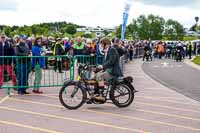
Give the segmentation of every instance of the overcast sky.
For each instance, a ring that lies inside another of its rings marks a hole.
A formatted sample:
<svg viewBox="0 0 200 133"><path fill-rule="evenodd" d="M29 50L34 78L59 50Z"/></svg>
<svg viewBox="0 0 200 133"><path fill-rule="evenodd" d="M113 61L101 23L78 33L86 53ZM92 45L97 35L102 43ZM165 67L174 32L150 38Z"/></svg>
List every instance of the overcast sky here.
<svg viewBox="0 0 200 133"><path fill-rule="evenodd" d="M81 25L89 26L96 27L94 26L112 27L117 26L122 23L122 16L126 0L0 0L0 24L13 25L27 25L36 24L44 22L50 22L61 21L72 22ZM167 19L171 18L177 20L182 23L185 27L189 27L195 23L194 17L200 15L200 0L130 0L132 4L131 11L130 9L129 24L132 19L137 17L142 14L148 15L149 14L159 15Z"/></svg>

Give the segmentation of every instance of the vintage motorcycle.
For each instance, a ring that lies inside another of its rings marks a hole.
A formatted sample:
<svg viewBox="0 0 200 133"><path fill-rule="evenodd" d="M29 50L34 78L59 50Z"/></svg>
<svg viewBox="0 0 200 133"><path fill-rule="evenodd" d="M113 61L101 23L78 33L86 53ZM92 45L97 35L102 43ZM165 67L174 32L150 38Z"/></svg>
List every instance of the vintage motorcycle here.
<svg viewBox="0 0 200 133"><path fill-rule="evenodd" d="M107 103L110 99L117 107L124 108L122 107L127 107L132 103L134 99L134 95L137 91L135 89L132 84L134 78L130 77L114 78L108 82L103 82L105 83L103 86L99 84L100 82L97 77L99 77L97 75L103 70L98 68L97 66L92 66L85 64L79 64L78 69L78 76L76 81L72 81L66 80L64 84L59 93L59 99L62 105L68 109L72 110L77 109L80 107L85 103L90 104L102 104Z"/></svg>
<svg viewBox="0 0 200 133"><path fill-rule="evenodd" d="M181 51L182 50L176 49L176 58L175 56L176 62L180 61L181 63L182 59L182 55Z"/></svg>

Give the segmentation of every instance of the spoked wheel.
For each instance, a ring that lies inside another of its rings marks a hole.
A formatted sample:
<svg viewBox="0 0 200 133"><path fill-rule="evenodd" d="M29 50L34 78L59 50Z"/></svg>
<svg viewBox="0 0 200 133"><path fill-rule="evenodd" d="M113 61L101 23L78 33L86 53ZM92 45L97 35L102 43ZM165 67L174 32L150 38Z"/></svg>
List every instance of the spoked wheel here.
<svg viewBox="0 0 200 133"><path fill-rule="evenodd" d="M75 84L77 83L70 83L66 85L61 88L59 95L59 99L62 105L68 109L72 110L77 109L83 105L84 104L87 97L87 95L85 91L81 88L80 88Z"/></svg>
<svg viewBox="0 0 200 133"><path fill-rule="evenodd" d="M113 103L114 104L118 107L123 108L123 107L127 107L133 102L134 98L134 93L131 87L128 85L124 83L114 86L116 87L113 86L111 89L110 93L110 97Z"/></svg>

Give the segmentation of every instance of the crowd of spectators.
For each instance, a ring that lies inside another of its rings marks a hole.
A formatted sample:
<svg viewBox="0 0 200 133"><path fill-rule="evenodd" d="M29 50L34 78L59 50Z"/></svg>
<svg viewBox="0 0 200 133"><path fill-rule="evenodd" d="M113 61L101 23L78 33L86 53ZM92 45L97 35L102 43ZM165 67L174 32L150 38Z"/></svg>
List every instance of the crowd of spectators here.
<svg viewBox="0 0 200 133"><path fill-rule="evenodd" d="M42 70L48 68L51 63L48 56L54 56L53 64L55 73L57 71L62 74L64 69L70 69L69 60L67 57L75 56L80 58L77 60L81 63L85 63L88 62L92 65L101 64L104 58L104 54L102 51L101 44L100 42L101 38L94 39L77 37L78 38L70 38L66 37L62 38L48 37L36 37L34 36L28 37L25 35L17 35L12 38L8 38L5 34L1 34L0 37L0 87L2 86L4 79L4 71L10 77L12 78L14 86L19 86L18 91L19 94L27 94L26 90L28 85L29 74L31 71L35 72L35 76L33 92L36 93L43 93L39 88L42 78ZM181 44L183 51L182 50L183 57L189 56L190 59L193 53L200 52L200 45L194 45L190 42L187 43L183 42L177 42L173 41L169 42L156 41L138 40L125 40L123 41L114 37L112 40L112 47L116 48L120 56L120 66L123 71L123 64L133 60L135 58L141 57L145 54L145 50L149 50L154 57L158 57L160 60L164 55L166 58L170 58L174 56L174 50L176 46ZM81 56L88 57L84 62L81 58ZM101 56L101 61L97 58ZM19 56L16 61L16 56ZM62 57L66 55L66 58ZM9 56L11 57L4 57Z"/></svg>

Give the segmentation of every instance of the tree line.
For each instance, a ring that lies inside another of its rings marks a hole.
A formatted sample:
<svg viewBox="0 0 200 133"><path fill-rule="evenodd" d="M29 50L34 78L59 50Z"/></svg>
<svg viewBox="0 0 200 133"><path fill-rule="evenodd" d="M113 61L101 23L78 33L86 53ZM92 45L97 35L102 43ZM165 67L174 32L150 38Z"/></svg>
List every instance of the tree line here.
<svg viewBox="0 0 200 133"><path fill-rule="evenodd" d="M172 19L166 20L162 17L151 14L147 16L143 15L139 16L137 19L133 19L131 23L127 26L126 34L126 38L136 39L157 40L165 39L166 40L183 40L185 33L185 31L184 26L177 21ZM72 23L62 22L56 22L52 23L46 23L36 24L29 26L23 25L25 26L12 26L0 25L0 32L4 32L7 36L12 37L17 34L25 34L29 36L33 35L32 34L36 35L53 36L57 37L58 35L59 37L66 36L72 36L77 33L77 28L81 28L86 26L80 26ZM121 36L121 25L117 27L116 33L116 37L120 38ZM108 34L105 30L104 32L106 36ZM198 28L200 31L200 26Z"/></svg>
<svg viewBox="0 0 200 133"><path fill-rule="evenodd" d="M163 39L170 40L183 40L185 33L185 31L184 26L177 21L172 19L166 20L162 17L153 15L152 14L147 16L143 15L139 16L137 19L133 19L131 23L127 26L126 34L126 38L138 39L155 40L159 40ZM121 24L117 29L116 36L120 38L121 36Z"/></svg>
<svg viewBox="0 0 200 133"><path fill-rule="evenodd" d="M0 25L0 32L2 32L6 34L7 36L12 37L17 34L25 34L29 36L33 35L41 35L48 36L52 35L54 36L58 36L66 34L72 35L76 33L77 32L76 30L77 28L84 27L72 23L60 22L55 22L53 23L46 23L36 24L29 26L26 25L22 26L12 26Z"/></svg>

